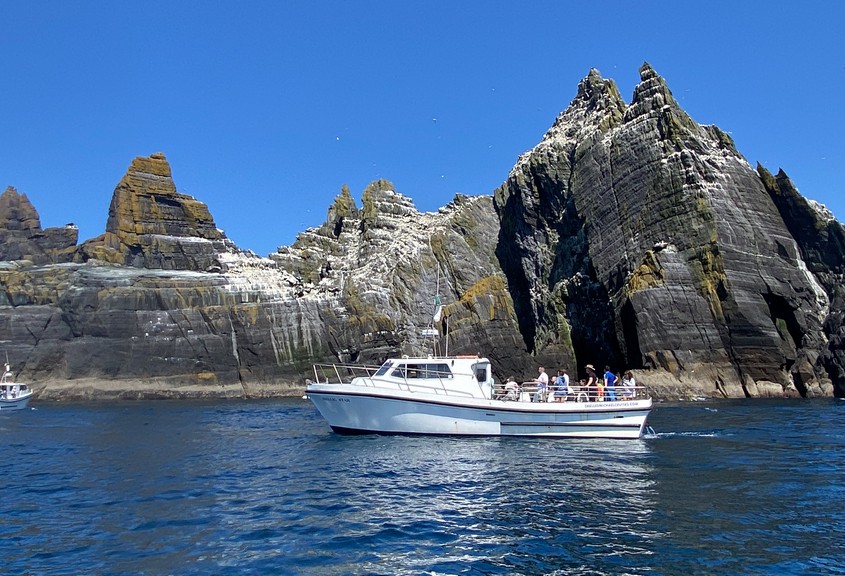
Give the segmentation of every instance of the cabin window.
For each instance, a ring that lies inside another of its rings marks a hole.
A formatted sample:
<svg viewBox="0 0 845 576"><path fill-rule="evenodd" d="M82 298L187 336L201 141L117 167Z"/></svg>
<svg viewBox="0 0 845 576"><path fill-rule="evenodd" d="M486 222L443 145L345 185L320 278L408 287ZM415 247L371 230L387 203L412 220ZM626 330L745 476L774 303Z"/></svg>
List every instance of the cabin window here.
<svg viewBox="0 0 845 576"><path fill-rule="evenodd" d="M477 365L474 367L475 371L475 375L478 382L483 383L488 381L489 375L488 377L489 364L485 364L483 365Z"/></svg>
<svg viewBox="0 0 845 576"><path fill-rule="evenodd" d="M429 377L434 378L451 378L452 376L451 371L448 365L444 363L440 363L438 364L429 364Z"/></svg>
<svg viewBox="0 0 845 576"><path fill-rule="evenodd" d="M400 365L395 368L391 374L391 376L404 379L406 377L405 374L405 367L404 365Z"/></svg>
<svg viewBox="0 0 845 576"><path fill-rule="evenodd" d="M447 364L443 363L433 364L435 363L427 363L423 364L407 364L407 378L422 379L434 379L451 378L452 376L451 372Z"/></svg>
<svg viewBox="0 0 845 576"><path fill-rule="evenodd" d="M390 368L391 368L392 364L390 361L386 361L375 373L374 376L381 376L387 373Z"/></svg>

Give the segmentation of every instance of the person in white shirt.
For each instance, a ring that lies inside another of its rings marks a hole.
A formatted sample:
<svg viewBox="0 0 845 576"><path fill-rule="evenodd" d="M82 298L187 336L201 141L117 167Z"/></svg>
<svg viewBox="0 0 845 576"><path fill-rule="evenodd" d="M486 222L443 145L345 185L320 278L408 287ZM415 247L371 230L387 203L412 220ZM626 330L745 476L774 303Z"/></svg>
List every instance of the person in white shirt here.
<svg viewBox="0 0 845 576"><path fill-rule="evenodd" d="M537 384L537 390L532 399L533 402L541 402L545 400L548 390L549 378L545 371L545 367L538 367L539 375L535 381Z"/></svg>
<svg viewBox="0 0 845 576"><path fill-rule="evenodd" d="M505 384L505 399L515 401L519 399L519 384L515 380L513 376L510 376Z"/></svg>
<svg viewBox="0 0 845 576"><path fill-rule="evenodd" d="M632 372L629 370L624 373L622 382L623 384L626 399L634 399L636 395L636 388L637 384Z"/></svg>

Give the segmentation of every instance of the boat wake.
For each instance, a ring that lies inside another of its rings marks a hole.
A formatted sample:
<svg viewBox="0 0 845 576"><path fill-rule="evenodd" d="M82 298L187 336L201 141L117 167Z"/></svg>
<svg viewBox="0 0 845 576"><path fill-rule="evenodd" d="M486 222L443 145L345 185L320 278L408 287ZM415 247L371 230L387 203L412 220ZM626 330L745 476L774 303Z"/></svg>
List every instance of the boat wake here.
<svg viewBox="0 0 845 576"><path fill-rule="evenodd" d="M658 433L651 430L643 435L643 439L660 439L678 437L690 437L711 438L720 436L720 434L716 432L670 432Z"/></svg>

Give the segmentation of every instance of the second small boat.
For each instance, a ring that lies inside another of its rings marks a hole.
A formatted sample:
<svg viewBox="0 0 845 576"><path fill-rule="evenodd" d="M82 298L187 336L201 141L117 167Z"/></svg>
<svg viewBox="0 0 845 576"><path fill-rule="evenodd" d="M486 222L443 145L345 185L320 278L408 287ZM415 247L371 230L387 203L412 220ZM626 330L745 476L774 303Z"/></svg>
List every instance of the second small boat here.
<svg viewBox="0 0 845 576"><path fill-rule="evenodd" d="M32 396L32 391L27 384L15 382L13 374L10 370L10 365L6 363L4 372L0 380L0 411L20 410L26 408Z"/></svg>

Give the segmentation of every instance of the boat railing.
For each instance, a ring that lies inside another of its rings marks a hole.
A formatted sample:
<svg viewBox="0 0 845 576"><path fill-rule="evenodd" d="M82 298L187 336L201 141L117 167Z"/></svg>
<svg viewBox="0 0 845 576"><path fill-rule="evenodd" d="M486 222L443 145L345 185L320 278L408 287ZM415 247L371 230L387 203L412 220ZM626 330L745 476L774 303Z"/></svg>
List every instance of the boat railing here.
<svg viewBox="0 0 845 576"><path fill-rule="evenodd" d="M600 396L596 387L578 386L570 386L571 392L566 395L566 401L587 402L603 402L641 400L648 398L645 386L624 387L620 386L614 387L611 394L606 388ZM496 384L494 391L494 398L499 400L514 401L536 401L545 402L549 401L549 396L556 394L556 387L551 384L541 391L537 381L529 381L518 384L515 389L508 390L505 384ZM539 390L539 398L535 399Z"/></svg>
<svg viewBox="0 0 845 576"><path fill-rule="evenodd" d="M379 370L379 366L354 365L334 364L317 364L313 365L315 381L319 383L347 384L358 378L362 378L366 380L361 385L372 385L371 377Z"/></svg>
<svg viewBox="0 0 845 576"><path fill-rule="evenodd" d="M376 376L380 366L334 364L314 364L314 379L316 383L329 384L349 384L366 387L391 385L400 390L474 398L486 397L482 382L477 381L472 374L452 373L449 377L431 378L413 378L381 375ZM612 393L605 389L601 395L596 387L569 385L573 392L566 395L566 401L587 402L605 402L639 400L647 398L646 387L639 385L632 387L617 386L612 389ZM503 384L497 382L493 390L493 399L507 401L532 401L549 402L549 396L555 394L556 388L552 383L536 397L539 389L537 381L527 381L519 384L514 392L507 390Z"/></svg>
<svg viewBox="0 0 845 576"><path fill-rule="evenodd" d="M482 383L478 382L472 374L451 373L450 377L424 378L413 378L392 376L378 379L380 384L391 383L401 390L467 397L484 397ZM377 386L373 379L380 367L374 366L330 364L314 364L314 374L316 383L333 384L350 384L371 387ZM478 392L463 390L455 386L454 382L468 382L470 378L478 388Z"/></svg>

